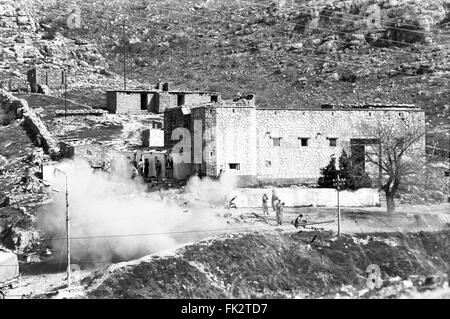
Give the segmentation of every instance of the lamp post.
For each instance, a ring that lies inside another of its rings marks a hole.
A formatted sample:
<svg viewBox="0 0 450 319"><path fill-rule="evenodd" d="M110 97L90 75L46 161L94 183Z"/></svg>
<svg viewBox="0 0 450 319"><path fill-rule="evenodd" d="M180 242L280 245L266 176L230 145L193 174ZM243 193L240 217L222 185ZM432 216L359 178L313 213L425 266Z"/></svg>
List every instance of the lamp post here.
<svg viewBox="0 0 450 319"><path fill-rule="evenodd" d="M66 246L67 252L67 288L70 289L71 283L71 269L70 242L70 236L69 217L70 217L69 213L69 209L68 188L68 177L66 173L61 170L55 167L54 171L63 174L65 177L65 190L66 212L66 230L67 248Z"/></svg>

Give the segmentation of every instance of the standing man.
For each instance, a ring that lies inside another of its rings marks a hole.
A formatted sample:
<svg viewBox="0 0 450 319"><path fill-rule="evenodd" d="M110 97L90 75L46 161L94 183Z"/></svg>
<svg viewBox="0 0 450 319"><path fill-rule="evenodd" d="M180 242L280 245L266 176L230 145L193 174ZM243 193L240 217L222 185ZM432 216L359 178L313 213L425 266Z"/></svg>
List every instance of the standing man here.
<svg viewBox="0 0 450 319"><path fill-rule="evenodd" d="M150 166L148 159L145 159L144 166L144 178L147 178L149 174L149 164Z"/></svg>
<svg viewBox="0 0 450 319"><path fill-rule="evenodd" d="M137 167L139 175L143 175L144 171L144 165L142 161L142 159L140 159L139 162L138 167Z"/></svg>
<svg viewBox="0 0 450 319"><path fill-rule="evenodd" d="M277 195L275 190L272 190L272 196L271 201L273 210L276 211L276 206L278 200L279 202L279 198L278 195Z"/></svg>
<svg viewBox="0 0 450 319"><path fill-rule="evenodd" d="M265 192L262 198L262 206L263 214L269 215L268 201L269 199L266 193Z"/></svg>
<svg viewBox="0 0 450 319"><path fill-rule="evenodd" d="M161 174L162 167L161 163L157 157L155 157L155 163L156 177L159 182L159 178Z"/></svg>
<svg viewBox="0 0 450 319"><path fill-rule="evenodd" d="M277 224L281 226L283 221L283 217L284 207L285 203L283 202L282 204L280 200L279 199L276 205L276 214Z"/></svg>

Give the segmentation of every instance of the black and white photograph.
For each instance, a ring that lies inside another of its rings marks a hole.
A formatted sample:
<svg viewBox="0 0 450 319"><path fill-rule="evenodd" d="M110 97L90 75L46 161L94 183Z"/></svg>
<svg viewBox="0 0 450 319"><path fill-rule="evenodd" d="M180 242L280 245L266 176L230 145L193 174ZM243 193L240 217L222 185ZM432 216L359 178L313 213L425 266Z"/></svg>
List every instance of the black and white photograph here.
<svg viewBox="0 0 450 319"><path fill-rule="evenodd" d="M7 300L167 299L178 302L165 308L178 318L209 318L241 314L261 316L276 312L272 301L283 298L298 308L303 300L356 299L450 299L450 0L0 0L0 309Z"/></svg>

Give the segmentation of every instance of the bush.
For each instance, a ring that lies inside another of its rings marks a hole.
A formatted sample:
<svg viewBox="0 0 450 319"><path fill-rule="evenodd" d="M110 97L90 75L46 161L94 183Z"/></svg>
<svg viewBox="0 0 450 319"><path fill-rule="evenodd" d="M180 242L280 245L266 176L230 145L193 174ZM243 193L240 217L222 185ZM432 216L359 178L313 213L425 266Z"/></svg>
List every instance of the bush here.
<svg viewBox="0 0 450 319"><path fill-rule="evenodd" d="M336 169L336 158L332 157L328 165L321 169L321 171L322 177L319 178L318 183L319 187L326 188L334 188L333 183L334 179L336 179L338 173Z"/></svg>
<svg viewBox="0 0 450 319"><path fill-rule="evenodd" d="M339 177L344 181L343 185L341 189L344 190L348 189L351 190L356 190L362 188L372 188L372 181L368 174L364 172L362 168L358 166L353 166L351 159L344 150L339 158L339 172L336 170L336 158L331 158L330 162L325 167L321 169L322 176L319 178L318 183L319 187L324 188L333 188L335 187L333 182L337 177L339 173Z"/></svg>

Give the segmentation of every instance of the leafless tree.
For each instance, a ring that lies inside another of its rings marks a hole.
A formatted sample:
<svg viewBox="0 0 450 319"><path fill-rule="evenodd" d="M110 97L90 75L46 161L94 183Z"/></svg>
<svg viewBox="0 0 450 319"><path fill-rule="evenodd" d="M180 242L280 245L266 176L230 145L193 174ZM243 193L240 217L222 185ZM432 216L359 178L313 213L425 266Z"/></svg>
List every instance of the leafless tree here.
<svg viewBox="0 0 450 319"><path fill-rule="evenodd" d="M425 164L425 124L423 119L413 117L400 121L380 121L373 125L365 128L368 135L373 141L366 149L365 156L367 161L378 167L380 174L380 185L386 196L387 214L395 213L395 204L394 199L401 183L404 183L407 177L414 174L418 174Z"/></svg>

